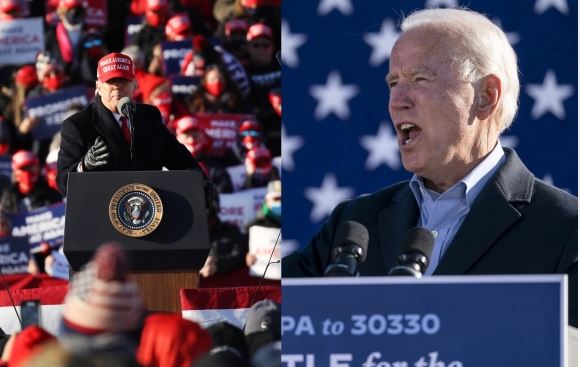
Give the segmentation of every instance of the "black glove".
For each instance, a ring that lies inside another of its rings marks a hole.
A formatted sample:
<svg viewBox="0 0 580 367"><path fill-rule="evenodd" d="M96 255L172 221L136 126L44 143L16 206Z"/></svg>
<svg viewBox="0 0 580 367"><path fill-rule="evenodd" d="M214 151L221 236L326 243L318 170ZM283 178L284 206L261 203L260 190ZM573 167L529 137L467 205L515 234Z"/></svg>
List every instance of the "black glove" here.
<svg viewBox="0 0 580 367"><path fill-rule="evenodd" d="M108 147L102 138L99 136L95 141L94 145L90 147L88 151L84 157L82 162L83 166L83 170L90 171L94 170L107 164L108 162L109 152Z"/></svg>

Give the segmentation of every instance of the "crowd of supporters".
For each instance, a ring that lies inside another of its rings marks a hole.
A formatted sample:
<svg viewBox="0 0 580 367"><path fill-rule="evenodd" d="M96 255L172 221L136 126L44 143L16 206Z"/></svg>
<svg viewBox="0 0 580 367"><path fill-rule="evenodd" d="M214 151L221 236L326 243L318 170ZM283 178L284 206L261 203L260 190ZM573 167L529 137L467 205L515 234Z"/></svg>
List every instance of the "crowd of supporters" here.
<svg viewBox="0 0 580 367"><path fill-rule="evenodd" d="M68 90L81 91L82 97L58 115L60 121L84 108L94 98L97 61L109 52L121 52L133 58L137 83L134 102L154 105L159 109L166 126L200 163L206 174L216 184L217 192L209 201L208 220L212 248L201 275L209 278L252 265L257 259L248 249L250 225L281 228L281 194L279 158L281 151L281 69L275 56L280 47L280 0L0 0L0 22L7 22L24 19L42 18L44 47L31 62L23 64L0 63L0 222L4 223L5 216L34 211L65 200L56 185L56 164L60 142L59 131L46 135L47 118L30 112L31 102L58 95ZM107 282L130 282L122 275L113 279L97 274L90 265L73 280L66 301L61 335L57 338L38 327L27 328L16 336L5 337L4 362L11 366L274 366L280 363L279 330L259 330L264 325L279 325L279 308L271 302L256 305L258 315L268 314L268 322L261 316L243 330L224 322L205 328L178 316L152 314L140 310L132 316L110 314L86 320L91 311L86 302L89 284ZM253 220L231 223L220 217L220 198L262 188L264 200L256 205ZM179 44L178 65L170 65L168 58ZM212 125L212 119L235 121L235 125ZM142 305L137 295L129 306ZM30 272L43 271L36 266L29 266ZM94 325L104 328L93 334Z"/></svg>
<svg viewBox="0 0 580 367"><path fill-rule="evenodd" d="M34 62L23 65L0 65L0 156L6 163L0 178L0 208L5 214L34 210L62 200L57 191L55 176L60 137L58 132L50 135L38 134L46 123L43 118L29 112L28 101L39 97L53 95L68 88L82 86L88 104L94 96L97 61L109 52L123 52L133 59L138 87L133 98L135 102L155 105L160 111L168 129L191 151L221 194L229 194L248 189L267 186L280 178L279 167L281 124L281 70L275 55L280 48L280 0L136 0L114 1L68 0L44 0L40 1L2 0L0 4L0 18L5 21L41 17L44 25L44 50L38 53ZM216 215L220 213L218 195L210 212L210 228L213 244L212 271L201 272L207 275L231 270L233 266L245 266L247 249L246 222L231 226L221 223ZM188 45L177 67L169 67L167 55L175 41ZM212 126L211 116L228 116L222 118L235 121L235 127ZM72 103L60 117L64 118L84 108L83 104ZM237 249L233 252L218 247L224 236L238 245L225 247ZM269 216L280 222L279 213L268 212ZM255 214L263 216L264 210L260 207ZM184 84L188 92L183 94Z"/></svg>

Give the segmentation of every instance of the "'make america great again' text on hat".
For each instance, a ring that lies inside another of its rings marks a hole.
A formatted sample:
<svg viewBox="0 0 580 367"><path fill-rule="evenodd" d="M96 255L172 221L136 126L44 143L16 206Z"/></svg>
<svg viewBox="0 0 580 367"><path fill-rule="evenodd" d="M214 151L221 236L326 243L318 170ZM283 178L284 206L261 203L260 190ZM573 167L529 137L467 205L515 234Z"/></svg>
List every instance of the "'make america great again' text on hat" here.
<svg viewBox="0 0 580 367"><path fill-rule="evenodd" d="M105 82L113 78L123 78L132 81L134 78L134 68L133 63L130 57L121 53L110 53L99 60L97 68L97 77L100 82Z"/></svg>

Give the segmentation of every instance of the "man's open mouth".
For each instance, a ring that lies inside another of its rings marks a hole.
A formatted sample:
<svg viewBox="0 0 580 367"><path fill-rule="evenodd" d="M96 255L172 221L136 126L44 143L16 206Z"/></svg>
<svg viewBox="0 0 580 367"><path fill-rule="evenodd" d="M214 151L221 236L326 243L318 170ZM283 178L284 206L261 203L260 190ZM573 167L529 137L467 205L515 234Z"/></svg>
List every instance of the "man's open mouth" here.
<svg viewBox="0 0 580 367"><path fill-rule="evenodd" d="M411 123L404 123L400 125L400 130L402 137L402 141L403 145L405 145L409 144L417 137L420 132L421 129L415 125Z"/></svg>

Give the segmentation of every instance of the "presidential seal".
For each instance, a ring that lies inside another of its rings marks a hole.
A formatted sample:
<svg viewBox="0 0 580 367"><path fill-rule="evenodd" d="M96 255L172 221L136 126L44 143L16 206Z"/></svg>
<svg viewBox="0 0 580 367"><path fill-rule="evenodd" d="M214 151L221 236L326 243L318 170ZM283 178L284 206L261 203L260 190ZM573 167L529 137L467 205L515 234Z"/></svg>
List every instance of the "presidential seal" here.
<svg viewBox="0 0 580 367"><path fill-rule="evenodd" d="M116 191L111 200L109 206L109 214L111 223L116 230L124 235L131 237L142 237L154 231L161 222L163 214L163 207L162 202L159 196L151 187L138 183L134 183L122 187Z"/></svg>

